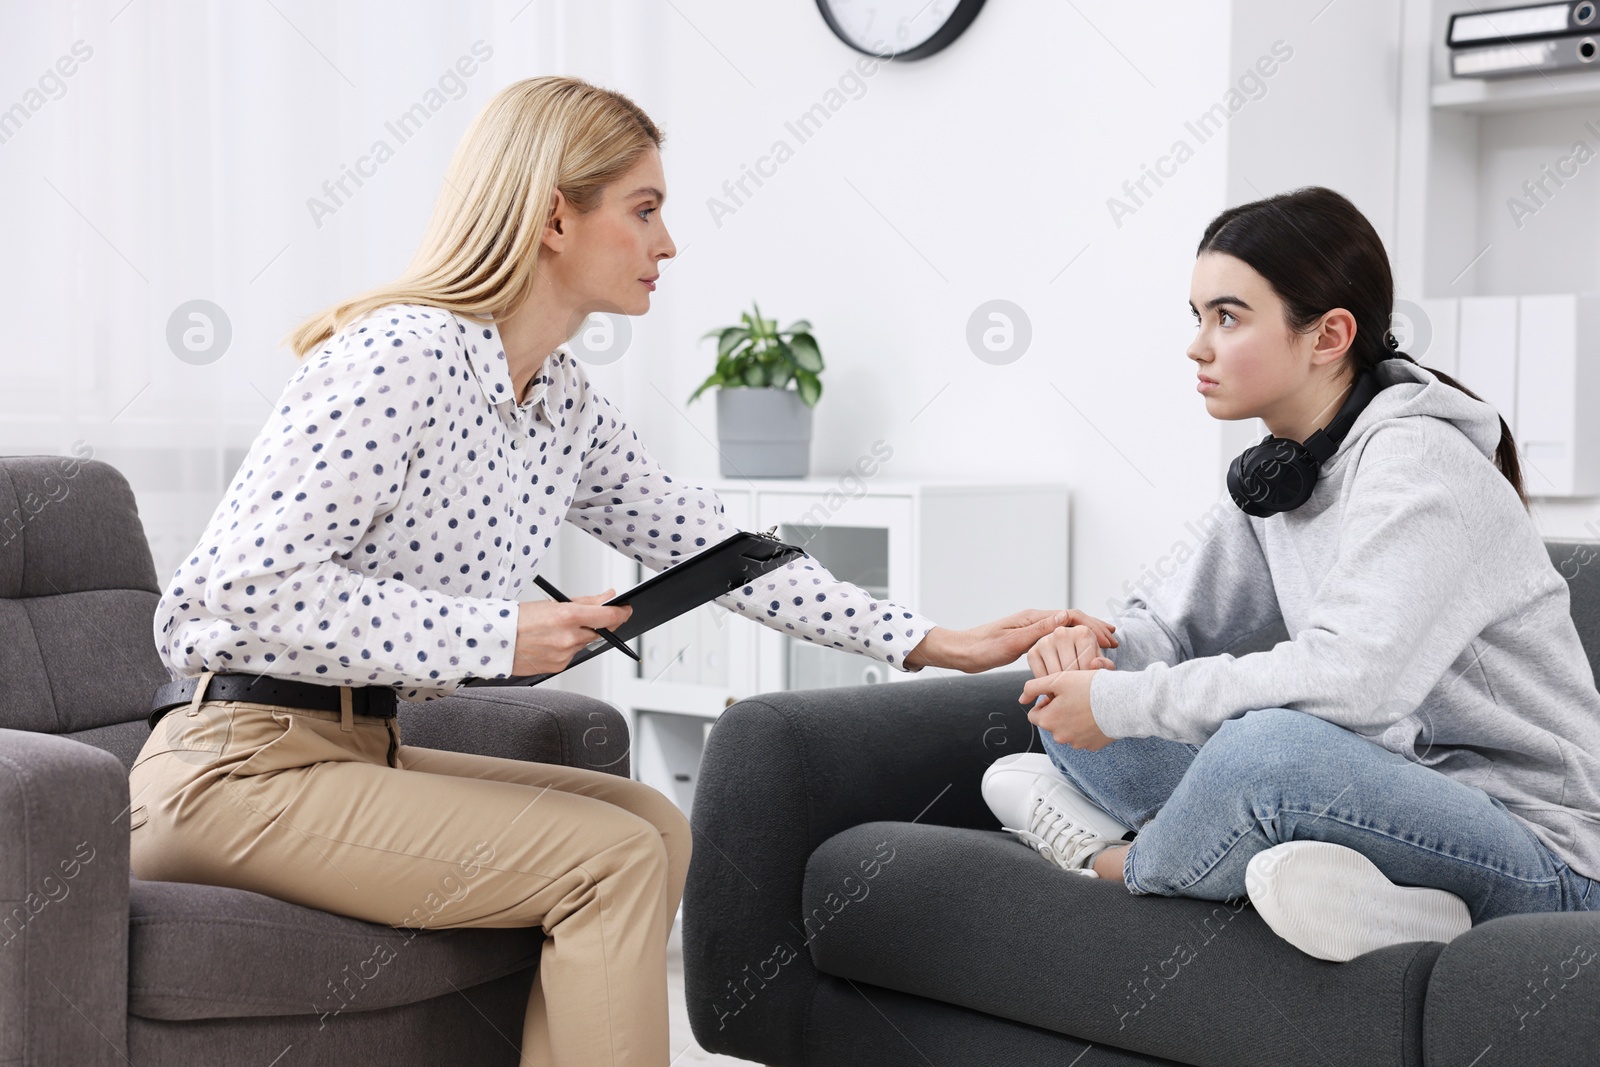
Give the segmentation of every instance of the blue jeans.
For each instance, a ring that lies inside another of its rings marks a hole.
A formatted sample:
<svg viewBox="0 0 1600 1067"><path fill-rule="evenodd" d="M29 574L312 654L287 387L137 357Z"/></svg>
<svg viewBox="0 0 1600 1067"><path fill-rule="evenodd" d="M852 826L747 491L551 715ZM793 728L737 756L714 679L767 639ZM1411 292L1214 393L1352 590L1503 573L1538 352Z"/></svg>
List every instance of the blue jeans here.
<svg viewBox="0 0 1600 1067"><path fill-rule="evenodd" d="M1137 833L1124 862L1124 879L1130 892L1228 901L1244 897L1246 864L1256 853L1289 840L1314 840L1340 844L1364 854L1395 884L1441 888L1463 899L1475 923L1511 913L1600 909L1599 883L1571 870L1501 803L1482 790L1415 763L1341 727L1300 711L1277 708L1252 711L1225 723L1203 747L1156 738L1123 738L1094 753L1060 745L1041 729L1043 746L1055 765L1092 800Z"/></svg>

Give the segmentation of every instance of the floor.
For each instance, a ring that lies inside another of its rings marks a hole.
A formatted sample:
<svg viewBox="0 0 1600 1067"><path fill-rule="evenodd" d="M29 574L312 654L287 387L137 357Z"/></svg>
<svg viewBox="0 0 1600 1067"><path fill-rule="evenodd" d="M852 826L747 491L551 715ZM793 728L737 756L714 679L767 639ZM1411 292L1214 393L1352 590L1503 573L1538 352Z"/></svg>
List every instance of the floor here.
<svg viewBox="0 0 1600 1067"><path fill-rule="evenodd" d="M685 994L680 918L674 925L668 949L668 978L671 1048L674 1056L669 1067L689 1067L693 1065L717 1065L721 1067L749 1067L751 1061L705 1052L694 1042L688 1019Z"/></svg>

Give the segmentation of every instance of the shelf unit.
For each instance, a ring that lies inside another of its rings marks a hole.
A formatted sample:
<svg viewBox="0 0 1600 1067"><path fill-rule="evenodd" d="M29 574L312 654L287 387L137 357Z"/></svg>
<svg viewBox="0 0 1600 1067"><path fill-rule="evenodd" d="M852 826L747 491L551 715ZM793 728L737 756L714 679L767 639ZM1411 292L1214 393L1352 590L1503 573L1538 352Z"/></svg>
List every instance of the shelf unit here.
<svg viewBox="0 0 1600 1067"><path fill-rule="evenodd" d="M761 532L776 526L778 537L803 547L837 577L921 613L947 628L962 629L1030 607L1053 609L1069 605L1069 498L1066 486L842 478L719 480L701 483L718 494L730 525ZM867 657L805 642L711 603L635 640L639 664L620 655L602 657L601 694L627 715L634 744L634 775L672 797L687 812L691 807L701 751L717 717L731 704L764 691L889 683L956 672L929 667L913 675ZM650 574L620 553L608 553L606 584L625 590Z"/></svg>
<svg viewBox="0 0 1600 1067"><path fill-rule="evenodd" d="M1445 36L1450 14L1478 8L1469 0L1407 0L1403 30L1398 185L1398 289L1421 309L1433 339L1427 350L1411 352L1421 362L1453 374L1498 409L1517 441L1529 494L1553 499L1600 495L1600 425L1589 415L1600 402L1600 332L1595 329L1592 297L1600 287L1600 125L1600 64L1595 69L1488 81L1451 77Z"/></svg>
<svg viewBox="0 0 1600 1067"><path fill-rule="evenodd" d="M1435 109L1479 114L1548 108L1592 106L1600 102L1600 70L1584 70L1499 80L1451 78L1445 70L1446 81L1433 83L1430 92L1430 102Z"/></svg>

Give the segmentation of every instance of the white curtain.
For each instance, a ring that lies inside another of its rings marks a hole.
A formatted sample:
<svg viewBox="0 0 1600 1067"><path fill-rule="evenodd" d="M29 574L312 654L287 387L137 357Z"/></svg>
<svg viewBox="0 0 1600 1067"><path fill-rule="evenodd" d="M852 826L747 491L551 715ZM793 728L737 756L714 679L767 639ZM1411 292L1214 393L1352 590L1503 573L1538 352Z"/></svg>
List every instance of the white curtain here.
<svg viewBox="0 0 1600 1067"><path fill-rule="evenodd" d="M302 317L335 300L393 276L408 262L431 210L446 163L469 119L506 83L538 74L567 73L621 88L643 76L650 59L615 55L637 36L612 34L610 0L496 0L381 2L377 0L0 0L0 193L5 207L0 253L0 454L65 454L77 446L120 468L134 487L162 583L200 534L296 363L280 340ZM222 314L181 320L178 351L169 342L169 319L196 299L211 302ZM645 4L617 0L630 22L653 17ZM232 340L217 356L224 318Z"/></svg>

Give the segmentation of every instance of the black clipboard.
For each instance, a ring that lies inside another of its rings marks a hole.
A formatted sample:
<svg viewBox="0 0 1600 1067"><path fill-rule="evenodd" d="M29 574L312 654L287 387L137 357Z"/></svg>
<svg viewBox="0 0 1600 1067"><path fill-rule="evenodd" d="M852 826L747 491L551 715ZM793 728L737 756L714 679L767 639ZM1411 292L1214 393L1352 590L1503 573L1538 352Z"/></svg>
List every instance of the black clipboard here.
<svg viewBox="0 0 1600 1067"><path fill-rule="evenodd" d="M631 617L611 632L625 642L738 588L804 555L806 550L777 539L774 532L766 533L739 531L720 542L661 571L631 589L607 601L607 605L632 605ZM612 647L599 637L577 653L561 671L493 679L469 679L463 686L535 685L584 662Z"/></svg>

